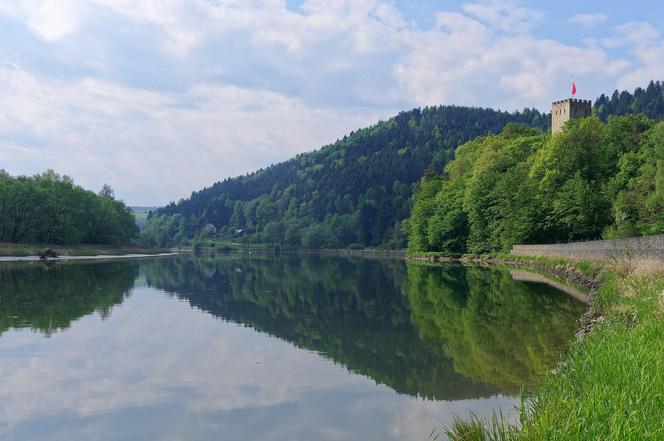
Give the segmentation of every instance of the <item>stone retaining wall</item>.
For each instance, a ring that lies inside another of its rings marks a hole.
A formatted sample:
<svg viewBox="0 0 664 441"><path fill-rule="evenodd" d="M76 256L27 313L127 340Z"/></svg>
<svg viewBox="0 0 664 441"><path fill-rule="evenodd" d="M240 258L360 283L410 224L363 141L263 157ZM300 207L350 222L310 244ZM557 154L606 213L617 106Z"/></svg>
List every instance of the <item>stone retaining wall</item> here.
<svg viewBox="0 0 664 441"><path fill-rule="evenodd" d="M607 259L625 257L650 258L664 259L664 235L650 236L620 239L579 242L564 244L536 245L514 245L510 254L524 256L539 256L562 257L577 259Z"/></svg>

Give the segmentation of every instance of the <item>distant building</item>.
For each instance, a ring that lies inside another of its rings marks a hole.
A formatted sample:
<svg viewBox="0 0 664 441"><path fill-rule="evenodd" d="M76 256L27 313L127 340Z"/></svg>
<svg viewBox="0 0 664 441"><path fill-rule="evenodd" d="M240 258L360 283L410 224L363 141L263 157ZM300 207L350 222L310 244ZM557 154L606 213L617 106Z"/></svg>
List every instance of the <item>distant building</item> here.
<svg viewBox="0 0 664 441"><path fill-rule="evenodd" d="M560 133L562 130L566 122L573 118L580 118L592 116L592 102L589 100L583 100L572 98L554 102L552 103L552 133Z"/></svg>
<svg viewBox="0 0 664 441"><path fill-rule="evenodd" d="M209 223L202 228L201 233L204 237L212 237L216 235L217 233L217 229L213 224Z"/></svg>

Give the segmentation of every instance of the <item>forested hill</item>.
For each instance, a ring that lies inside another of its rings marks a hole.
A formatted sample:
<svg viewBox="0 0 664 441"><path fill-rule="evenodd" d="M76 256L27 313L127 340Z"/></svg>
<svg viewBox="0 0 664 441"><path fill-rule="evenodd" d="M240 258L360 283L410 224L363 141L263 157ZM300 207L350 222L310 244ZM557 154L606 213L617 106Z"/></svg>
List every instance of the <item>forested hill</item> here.
<svg viewBox="0 0 664 441"><path fill-rule="evenodd" d="M168 205L152 214L143 232L144 241L157 245L168 245L181 242L204 232L214 231L209 224L214 225L221 237L242 236L244 240L268 242L290 247L338 247L356 243L365 246L387 245L401 248L405 243L401 235L400 222L409 216L414 187L425 173L436 174L452 158L456 147L478 136L499 132L508 122L519 122L543 129L549 127L549 116L527 108L523 112L509 113L487 109L450 106L440 106L408 111L368 128L356 131L333 144L245 176L225 180L192 194L189 199Z"/></svg>
<svg viewBox="0 0 664 441"><path fill-rule="evenodd" d="M152 214L143 232L143 239L148 244L169 245L207 234L256 242L266 242L287 247L343 247L348 245L401 247L405 245L400 223L410 215L413 190L424 174L434 176L453 158L456 147L479 136L500 132L507 123L516 122L547 131L550 124L550 115L527 109L522 112L510 113L478 108L439 106L403 112L385 122L354 132L333 144L245 176L225 180L192 194L190 198L170 205ZM610 97L603 95L595 101L593 113L605 122L612 115L643 113L655 121L664 118L664 91L661 82L651 82L646 89L638 88L632 93L615 91Z"/></svg>

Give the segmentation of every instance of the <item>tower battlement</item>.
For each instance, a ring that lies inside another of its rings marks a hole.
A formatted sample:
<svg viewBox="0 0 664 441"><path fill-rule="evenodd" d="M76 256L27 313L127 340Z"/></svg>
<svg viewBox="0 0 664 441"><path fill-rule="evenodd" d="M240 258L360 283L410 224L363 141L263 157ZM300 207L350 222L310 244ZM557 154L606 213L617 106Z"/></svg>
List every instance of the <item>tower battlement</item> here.
<svg viewBox="0 0 664 441"><path fill-rule="evenodd" d="M573 118L580 118L592 116L592 101L572 98L553 102L551 115L552 121L552 133L557 133L561 132L566 122Z"/></svg>

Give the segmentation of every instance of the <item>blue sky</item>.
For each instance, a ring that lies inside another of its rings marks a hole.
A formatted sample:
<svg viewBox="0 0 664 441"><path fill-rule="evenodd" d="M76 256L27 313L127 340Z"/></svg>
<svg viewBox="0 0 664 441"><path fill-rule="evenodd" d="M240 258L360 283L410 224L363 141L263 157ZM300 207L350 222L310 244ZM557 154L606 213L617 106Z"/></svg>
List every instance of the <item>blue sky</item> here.
<svg viewBox="0 0 664 441"><path fill-rule="evenodd" d="M511 110L534 107L547 111L551 101L569 95L570 74L575 76L580 96L589 98L618 89L632 89L664 77L664 5L639 0L628 2L584 1L530 2L514 0L401 0L120 0L0 1L0 167L12 174L35 174L49 167L69 175L86 188L97 189L108 182L128 204L163 204L230 176L237 176L332 142L348 132L413 107L438 104L473 105Z"/></svg>

